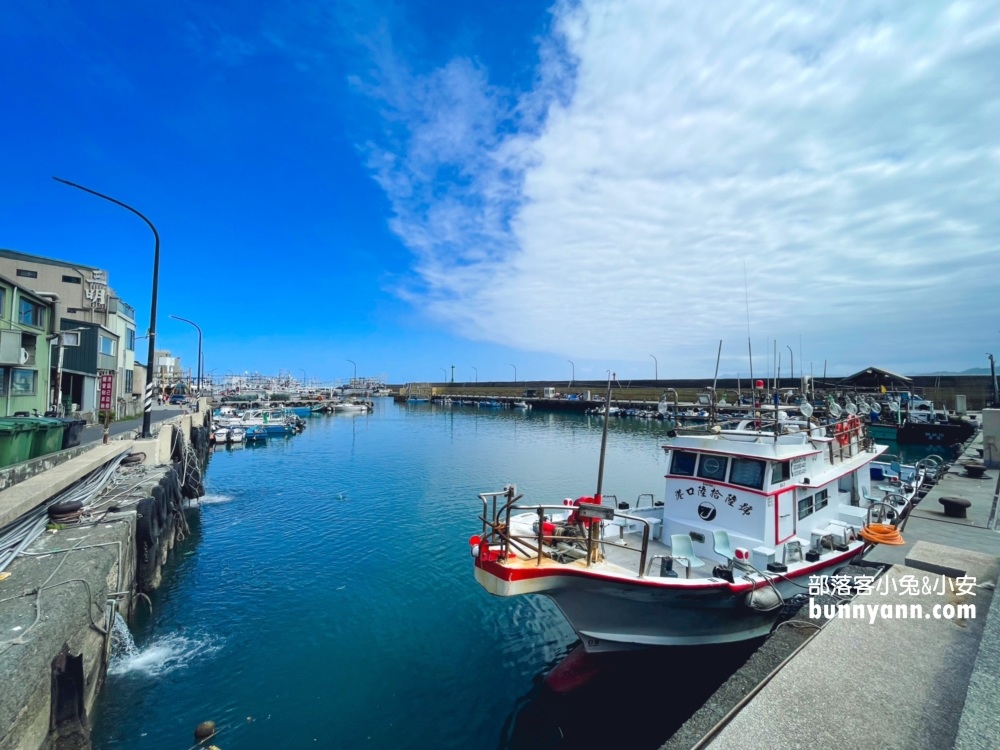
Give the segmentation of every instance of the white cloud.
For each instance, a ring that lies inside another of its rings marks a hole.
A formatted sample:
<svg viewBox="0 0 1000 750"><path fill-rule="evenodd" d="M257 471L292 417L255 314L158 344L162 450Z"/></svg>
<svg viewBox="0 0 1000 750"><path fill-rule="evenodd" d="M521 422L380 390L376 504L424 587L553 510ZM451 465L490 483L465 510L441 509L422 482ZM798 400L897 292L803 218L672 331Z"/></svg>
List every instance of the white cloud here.
<svg viewBox="0 0 1000 750"><path fill-rule="evenodd" d="M848 370L874 363L910 371L965 355L981 358L981 344L961 338L971 325L993 333L999 308L990 292L1000 276L1000 128L1000 9L992 2L942 4L856 3L852 4L631 2L586 1L554 7L556 36L543 42L536 89L517 96L491 87L487 69L460 58L424 76L402 75L399 60L383 66L392 85L377 92L389 105L390 136L371 146L371 164L397 212L392 227L415 253L419 284L407 292L429 312L471 338L560 355L645 360L650 350L661 352L670 376L699 375L722 338L735 370L746 346L745 269L754 339L769 337L796 348L800 337L810 359L829 360Z"/></svg>

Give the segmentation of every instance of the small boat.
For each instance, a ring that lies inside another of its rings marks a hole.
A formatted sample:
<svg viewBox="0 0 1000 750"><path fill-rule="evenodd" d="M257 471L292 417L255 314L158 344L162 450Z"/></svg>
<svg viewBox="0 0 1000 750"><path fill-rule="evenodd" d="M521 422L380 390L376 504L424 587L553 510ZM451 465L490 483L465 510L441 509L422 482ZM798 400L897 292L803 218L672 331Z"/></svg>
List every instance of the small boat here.
<svg viewBox="0 0 1000 750"><path fill-rule="evenodd" d="M805 589L811 577L829 575L868 552L877 543L901 544L898 532L926 475L927 466L915 466L905 481L885 484L872 480L872 465L887 449L868 438L863 421L851 413L822 425L806 403L795 417L776 406L728 431L715 423L666 433L667 471L663 501L631 504L602 497L599 474L597 493L572 500L525 502L514 485L479 494L482 528L469 540L476 581L490 593L502 597L541 593L553 600L590 653L660 646L715 644L745 640L768 634L786 601Z"/></svg>
<svg viewBox="0 0 1000 750"><path fill-rule="evenodd" d="M374 407L373 402L356 399L346 401L336 402L331 406L335 412L346 412L369 413L373 411Z"/></svg>
<svg viewBox="0 0 1000 750"><path fill-rule="evenodd" d="M229 443L243 443L246 430L244 427L235 426L228 429L228 439Z"/></svg>
<svg viewBox="0 0 1000 750"><path fill-rule="evenodd" d="M266 442L268 433L263 425L250 425L245 428L244 433L244 442L249 443L255 443Z"/></svg>
<svg viewBox="0 0 1000 750"><path fill-rule="evenodd" d="M223 445L229 440L229 427L223 426L216 426L212 432L212 438L217 445Z"/></svg>
<svg viewBox="0 0 1000 750"><path fill-rule="evenodd" d="M531 405L524 401L517 401L512 404L512 408L527 410L531 410Z"/></svg>

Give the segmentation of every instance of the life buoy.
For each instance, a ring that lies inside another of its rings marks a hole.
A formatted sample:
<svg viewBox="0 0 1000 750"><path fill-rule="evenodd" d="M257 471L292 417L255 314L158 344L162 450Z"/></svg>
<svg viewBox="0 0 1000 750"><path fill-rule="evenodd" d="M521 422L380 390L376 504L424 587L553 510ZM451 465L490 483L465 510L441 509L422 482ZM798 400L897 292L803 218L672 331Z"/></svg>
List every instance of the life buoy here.
<svg viewBox="0 0 1000 750"><path fill-rule="evenodd" d="M844 422L837 422L835 428L835 436L838 442L842 446L847 446L850 440L850 435L847 426Z"/></svg>
<svg viewBox="0 0 1000 750"><path fill-rule="evenodd" d="M851 433L858 433L860 426L860 419L856 416L851 416L848 421L848 428Z"/></svg>
<svg viewBox="0 0 1000 750"><path fill-rule="evenodd" d="M317 401L322 402L324 399L325 398L321 395L320 395L317 397Z"/></svg>

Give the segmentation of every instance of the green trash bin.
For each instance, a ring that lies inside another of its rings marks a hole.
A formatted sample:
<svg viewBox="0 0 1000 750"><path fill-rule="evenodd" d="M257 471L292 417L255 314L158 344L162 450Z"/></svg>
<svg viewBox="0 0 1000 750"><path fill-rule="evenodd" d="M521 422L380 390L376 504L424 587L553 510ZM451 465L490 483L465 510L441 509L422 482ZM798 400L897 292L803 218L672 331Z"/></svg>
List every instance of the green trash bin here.
<svg viewBox="0 0 1000 750"><path fill-rule="evenodd" d="M62 450L63 436L66 425L62 420L51 418L35 418L39 425L33 441L33 458Z"/></svg>
<svg viewBox="0 0 1000 750"><path fill-rule="evenodd" d="M62 449L62 440L65 424L60 420L52 418L28 417L20 417L16 418L7 418L1 421L8 421L23 425L32 431L30 453L29 458L37 458L58 451Z"/></svg>
<svg viewBox="0 0 1000 750"><path fill-rule="evenodd" d="M32 457L33 439L37 429L35 425L25 423L21 420L0 419L0 467L5 467L28 460Z"/></svg>

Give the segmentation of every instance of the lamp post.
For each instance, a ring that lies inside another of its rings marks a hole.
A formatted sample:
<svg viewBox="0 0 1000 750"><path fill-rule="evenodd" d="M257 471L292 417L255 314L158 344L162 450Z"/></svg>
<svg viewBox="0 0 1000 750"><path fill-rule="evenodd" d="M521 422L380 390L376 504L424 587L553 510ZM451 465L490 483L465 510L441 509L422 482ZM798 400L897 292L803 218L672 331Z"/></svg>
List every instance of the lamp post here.
<svg viewBox="0 0 1000 750"><path fill-rule="evenodd" d="M356 387L357 383L357 366L355 362L350 359L345 360L349 362L354 366L354 374L352 382L352 387Z"/></svg>
<svg viewBox="0 0 1000 750"><path fill-rule="evenodd" d="M307 376L306 372L303 368L299 368L303 375L303 386L307 386Z"/></svg>
<svg viewBox="0 0 1000 750"><path fill-rule="evenodd" d="M571 365L571 380L568 387L571 388L573 383L575 379L575 365L572 360L567 360Z"/></svg>
<svg viewBox="0 0 1000 750"><path fill-rule="evenodd" d="M444 382L447 383L448 381L448 372L446 368L439 368L444 372L445 376Z"/></svg>
<svg viewBox="0 0 1000 750"><path fill-rule="evenodd" d="M197 375L197 389L200 395L202 384L202 331L198 325L192 321L175 315L168 315L169 318L181 321L191 325L198 331L198 346Z"/></svg>
<svg viewBox="0 0 1000 750"><path fill-rule="evenodd" d="M790 377L794 382L794 356L793 351L791 347L786 345L790 353Z"/></svg>
<svg viewBox="0 0 1000 750"><path fill-rule="evenodd" d="M147 368L151 371L154 366L155 352L155 338L160 242L159 234L151 221L136 209L122 202L93 190L57 177L53 177L56 181L84 191L120 206L133 213L145 222L153 232L155 242L152 281L151 306L150 319L148 334L149 343ZM145 389L144 400L144 408L141 437L146 438L151 437L151 417L153 394L153 387L152 378L148 378Z"/></svg>
<svg viewBox="0 0 1000 750"><path fill-rule="evenodd" d="M514 383L516 387L517 379L517 369L515 365L514 364L510 364L510 365L513 369L514 373Z"/></svg>
<svg viewBox="0 0 1000 750"><path fill-rule="evenodd" d="M654 355L650 354L650 355L654 360L654 381L658 381L658 363L657 359Z"/></svg>
<svg viewBox="0 0 1000 750"><path fill-rule="evenodd" d="M475 377L475 382L478 383L478 371L476 367L474 366L472 366L473 371L474 369Z"/></svg>

